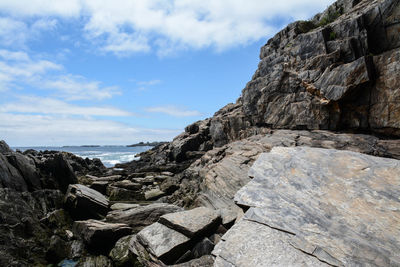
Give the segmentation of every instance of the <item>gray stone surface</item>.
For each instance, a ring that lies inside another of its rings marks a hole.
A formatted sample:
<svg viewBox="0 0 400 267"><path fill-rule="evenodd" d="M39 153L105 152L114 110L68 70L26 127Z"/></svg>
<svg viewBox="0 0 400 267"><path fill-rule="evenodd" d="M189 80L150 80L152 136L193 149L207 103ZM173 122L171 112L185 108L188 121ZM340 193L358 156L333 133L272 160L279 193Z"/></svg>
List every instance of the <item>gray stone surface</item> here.
<svg viewBox="0 0 400 267"><path fill-rule="evenodd" d="M111 205L110 209L113 210L125 210L139 207L140 206L139 204L131 203L116 203L112 205Z"/></svg>
<svg viewBox="0 0 400 267"><path fill-rule="evenodd" d="M381 266L400 266L399 248L400 241L400 161L392 159L380 158L347 151L301 147L293 148L274 147L271 152L260 155L248 174L255 177L235 195L235 201L240 205L251 207L244 216L244 221L256 222L268 231L283 232L292 239L285 239L291 246L314 256L323 261L333 265L358 266L372 265ZM283 249L281 253L271 254L272 258L287 258ZM222 258L233 263L235 257L226 255ZM222 238L228 242L232 229ZM229 245L223 247L229 251Z"/></svg>
<svg viewBox="0 0 400 267"><path fill-rule="evenodd" d="M258 266L330 266L321 262L316 258L304 253L290 245L289 241L292 236L291 234L276 230L256 222L243 219L237 223L223 236L221 241L215 247L213 253L217 258L214 266L218 267L233 266L249 267Z"/></svg>
<svg viewBox="0 0 400 267"><path fill-rule="evenodd" d="M172 263L176 260L187 250L190 239L184 235L162 224L158 223L154 223L140 231L137 235L137 240L152 254L165 263L168 264Z"/></svg>
<svg viewBox="0 0 400 267"><path fill-rule="evenodd" d="M129 225L133 228L136 233L146 226L158 221L158 220L162 215L174 212L180 211L183 209L175 205L168 204L164 203L155 203L146 206L142 206L125 210L113 210L107 214L106 220L110 222L116 222L125 223Z"/></svg>
<svg viewBox="0 0 400 267"><path fill-rule="evenodd" d="M214 260L212 256L211 255L207 255L184 263L173 265L171 266L176 267L209 267L214 266Z"/></svg>
<svg viewBox="0 0 400 267"><path fill-rule="evenodd" d="M186 235L190 237L202 235L206 234L210 229L215 228L220 221L220 216L218 212L204 207L201 207L190 210L167 214L160 217L159 222Z"/></svg>
<svg viewBox="0 0 400 267"><path fill-rule="evenodd" d="M79 184L69 185L64 201L66 206L70 211L72 215L76 218L82 219L97 218L101 218L105 216L109 208L109 202L105 196L98 192L86 186Z"/></svg>

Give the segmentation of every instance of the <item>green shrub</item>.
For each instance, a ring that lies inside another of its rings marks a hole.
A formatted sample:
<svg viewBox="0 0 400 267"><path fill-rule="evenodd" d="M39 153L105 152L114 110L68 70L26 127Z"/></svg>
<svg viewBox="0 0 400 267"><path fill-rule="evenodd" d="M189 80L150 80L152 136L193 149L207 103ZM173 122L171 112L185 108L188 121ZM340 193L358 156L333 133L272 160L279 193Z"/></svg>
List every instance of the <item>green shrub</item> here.
<svg viewBox="0 0 400 267"><path fill-rule="evenodd" d="M338 8L340 9L334 10L334 11L330 9L328 10L328 14L321 19L319 23L319 26L325 26L333 22L334 21L344 13L344 11L343 7Z"/></svg>
<svg viewBox="0 0 400 267"><path fill-rule="evenodd" d="M310 21L300 21L297 26L296 28L296 32L297 34L306 33L318 27L314 22L309 20Z"/></svg>

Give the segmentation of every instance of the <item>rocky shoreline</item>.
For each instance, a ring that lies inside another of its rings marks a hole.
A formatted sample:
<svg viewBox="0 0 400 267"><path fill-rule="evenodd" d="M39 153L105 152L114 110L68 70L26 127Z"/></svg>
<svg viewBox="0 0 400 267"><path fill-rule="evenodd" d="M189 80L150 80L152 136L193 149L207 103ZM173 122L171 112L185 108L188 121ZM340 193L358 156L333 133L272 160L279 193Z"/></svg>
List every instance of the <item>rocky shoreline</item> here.
<svg viewBox="0 0 400 267"><path fill-rule="evenodd" d="M11 151L5 142L0 142L0 266L9 266L151 266L400 266L400 115L400 49L400 0L340 0L309 21L294 22L273 37L261 50L259 67L236 103L227 105L210 118L190 125L171 142L160 145L140 154L140 160L117 165L109 170L98 160L82 159L71 154L62 152Z"/></svg>

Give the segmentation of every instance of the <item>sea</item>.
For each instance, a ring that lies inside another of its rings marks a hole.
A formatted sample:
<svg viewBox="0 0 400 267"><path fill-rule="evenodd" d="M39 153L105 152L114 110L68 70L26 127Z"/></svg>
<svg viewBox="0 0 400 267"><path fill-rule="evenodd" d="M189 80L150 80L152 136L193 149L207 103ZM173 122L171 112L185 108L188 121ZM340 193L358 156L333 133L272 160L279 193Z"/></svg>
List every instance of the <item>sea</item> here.
<svg viewBox="0 0 400 267"><path fill-rule="evenodd" d="M114 167L115 164L128 162L140 159L136 155L152 148L152 146L139 146L135 147L119 146L63 146L61 147L12 147L12 149L17 150L24 151L29 149L33 149L39 151L51 150L58 151L63 151L72 153L79 157L92 159L95 158L99 158L106 167Z"/></svg>

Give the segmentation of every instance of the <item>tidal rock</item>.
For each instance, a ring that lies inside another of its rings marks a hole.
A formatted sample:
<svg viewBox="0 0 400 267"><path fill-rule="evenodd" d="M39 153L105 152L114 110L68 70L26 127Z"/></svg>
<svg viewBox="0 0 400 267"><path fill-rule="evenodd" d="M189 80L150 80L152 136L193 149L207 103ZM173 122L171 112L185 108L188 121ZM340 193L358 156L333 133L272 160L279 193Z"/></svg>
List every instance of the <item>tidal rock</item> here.
<svg viewBox="0 0 400 267"><path fill-rule="evenodd" d="M163 225L159 223L155 223L148 226L142 230L137 234L137 240L153 255L165 263L168 264L172 263L180 257L186 250L188 246L190 239L184 235Z"/></svg>
<svg viewBox="0 0 400 267"><path fill-rule="evenodd" d="M20 153L12 153L6 156L9 162L10 163L18 170L24 179L28 187L28 191L32 191L41 189L40 175L37 169L33 159L30 158Z"/></svg>
<svg viewBox="0 0 400 267"><path fill-rule="evenodd" d="M249 173L254 178L236 194L235 199L239 205L251 207L244 216L244 220L255 222L267 231L284 232L286 236L280 242L290 243L292 248L305 252L329 264L346 266L361 265L394 266L400 265L400 259L397 252L400 245L400 227L393 227L400 224L400 160L380 158L354 152L302 147L292 148L274 147L271 152L260 155ZM266 265L272 260L287 258L285 249L270 255ZM229 238L232 233L230 229L223 239L227 242L234 241ZM224 259L234 263L236 256L229 256L225 254ZM236 253L225 245L226 253ZM246 245L253 241L246 239ZM261 229L256 234L263 233Z"/></svg>
<svg viewBox="0 0 400 267"><path fill-rule="evenodd" d="M8 162L7 157L1 154L0 155L0 182L1 182L0 186L4 188L9 188L18 191L26 191L28 190L28 186L25 181L24 179L17 169Z"/></svg>
<svg viewBox="0 0 400 267"><path fill-rule="evenodd" d="M100 193L83 185L78 184L74 184L69 186L64 200L66 207L74 218L82 219L97 218L101 218L105 216L109 209L109 203L106 197Z"/></svg>
<svg viewBox="0 0 400 267"><path fill-rule="evenodd" d="M66 192L70 184L76 184L78 181L73 169L69 163L65 155L58 152L43 162L39 166L42 173L46 174L50 179L45 181L48 187L54 186L55 187L63 192ZM54 182L54 185L50 184Z"/></svg>
<svg viewBox="0 0 400 267"><path fill-rule="evenodd" d="M113 267L113 265L110 259L103 255L99 255L101 256L90 256L82 258L76 266L77 267Z"/></svg>
<svg viewBox="0 0 400 267"><path fill-rule="evenodd" d="M132 230L128 225L119 223L108 223L91 219L86 221L75 221L73 227L73 231L77 236L81 237L88 247L97 251L108 252L120 238L131 234Z"/></svg>
<svg viewBox="0 0 400 267"><path fill-rule="evenodd" d="M136 201L145 199L144 198L143 193L140 191L135 191L117 187L112 186L108 186L107 189L107 194L109 197L110 201L132 201L136 200Z"/></svg>
<svg viewBox="0 0 400 267"><path fill-rule="evenodd" d="M133 181L127 180L123 180L121 181L115 182L111 184L112 186L121 188L129 190L140 190L142 186L141 184L132 182Z"/></svg>
<svg viewBox="0 0 400 267"><path fill-rule="evenodd" d="M0 154L10 153L13 152L6 142L4 140L0 140Z"/></svg>
<svg viewBox="0 0 400 267"><path fill-rule="evenodd" d="M134 260L129 250L130 242L133 236L129 234L129 236L122 237L122 238L118 240L114 247L110 252L109 255L113 262L116 267L132 266L131 265L133 264L130 262Z"/></svg>
<svg viewBox="0 0 400 267"><path fill-rule="evenodd" d="M183 210L182 208L175 205L168 204L164 203L156 203L145 206L142 206L130 209L124 210L113 210L107 214L106 220L110 222L119 222L127 224L134 229L134 232L138 232L146 226L158 221L161 216L170 213Z"/></svg>
<svg viewBox="0 0 400 267"><path fill-rule="evenodd" d="M109 184L109 182L107 181L96 181L92 183L91 183L89 187L94 190L95 190L104 195L107 193L107 188Z"/></svg>
<svg viewBox="0 0 400 267"><path fill-rule="evenodd" d="M210 255L213 250L214 246L213 242L212 242L207 238L203 238L202 240L195 245L191 251L192 251L192 254L193 258L199 258L206 255Z"/></svg>
<svg viewBox="0 0 400 267"><path fill-rule="evenodd" d="M202 207L201 207L190 210L172 213L161 216L159 222L165 225L190 237L205 235L212 229L217 227L220 221L220 217L217 211Z"/></svg>

